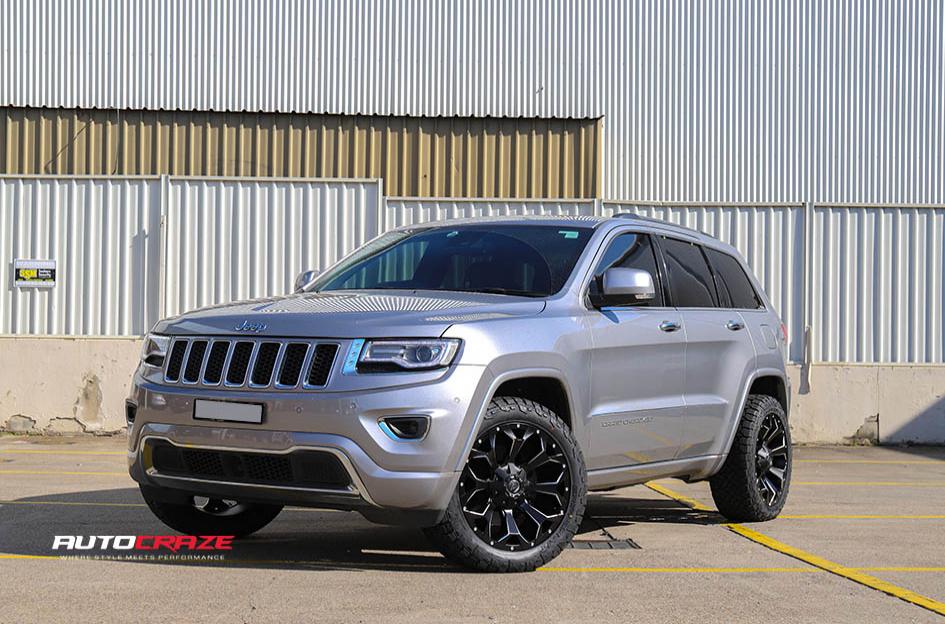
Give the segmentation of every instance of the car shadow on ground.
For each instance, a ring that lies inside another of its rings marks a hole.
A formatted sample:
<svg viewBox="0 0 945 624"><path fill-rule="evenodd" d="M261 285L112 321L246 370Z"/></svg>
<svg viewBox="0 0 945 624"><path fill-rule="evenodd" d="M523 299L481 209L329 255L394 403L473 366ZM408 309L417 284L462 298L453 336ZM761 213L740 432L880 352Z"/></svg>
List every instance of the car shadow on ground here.
<svg viewBox="0 0 945 624"><path fill-rule="evenodd" d="M167 535L177 534L155 518L144 503L136 487L19 498L0 503L0 553L15 556L75 556L108 559L127 564L148 564L324 570L382 570L424 572L469 572L463 568L451 564L430 546L419 529L371 524L355 512L286 508L272 524L253 536L234 542L231 550L221 551L224 559L188 558L184 555L207 555L211 553L180 550L176 553L166 550L145 552L109 549L68 550L52 548L56 536ZM612 494L592 494L588 500L587 511L576 541L596 542L609 536L609 528L645 523L714 524L723 521L717 514L692 510L670 500L619 498ZM129 559L138 554L153 558Z"/></svg>

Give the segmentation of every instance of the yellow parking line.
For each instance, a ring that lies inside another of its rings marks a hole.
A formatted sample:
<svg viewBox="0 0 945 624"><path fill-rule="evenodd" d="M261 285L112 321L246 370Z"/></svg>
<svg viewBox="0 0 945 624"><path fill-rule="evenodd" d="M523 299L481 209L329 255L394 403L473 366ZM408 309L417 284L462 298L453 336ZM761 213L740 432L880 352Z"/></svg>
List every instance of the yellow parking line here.
<svg viewBox="0 0 945 624"><path fill-rule="evenodd" d="M88 471L52 471L30 470L0 470L0 474L36 475L99 475L122 476L129 476L127 472Z"/></svg>
<svg viewBox="0 0 945 624"><path fill-rule="evenodd" d="M852 486L875 487L945 487L945 481L793 481L791 485L818 486Z"/></svg>
<svg viewBox="0 0 945 624"><path fill-rule="evenodd" d="M79 455L102 456L126 456L127 452L97 451L85 451L63 450L50 450L4 449L0 448L0 454L26 454L59 455Z"/></svg>
<svg viewBox="0 0 945 624"><path fill-rule="evenodd" d="M681 494L670 489L652 482L648 482L644 484L647 488L668 497L674 499L695 510L702 511L707 511L711 512L716 511L694 499Z"/></svg>
<svg viewBox="0 0 945 624"><path fill-rule="evenodd" d="M548 572L628 573L648 573L669 574L684 573L703 574L730 573L735 574L758 573L816 573L821 572L815 568L807 567L733 567L729 568L719 567L692 568L628 567L540 567L537 571Z"/></svg>
<svg viewBox="0 0 945 624"><path fill-rule="evenodd" d="M855 568L849 568L781 542L741 524L731 523L724 525L730 530L754 542L823 570L939 614L945 615L945 604L904 588L869 575ZM695 509L691 503L699 502L669 489L655 484L647 483L648 487Z"/></svg>
<svg viewBox="0 0 945 624"><path fill-rule="evenodd" d="M913 515L903 514L806 514L780 514L777 519L868 519L911 520L934 519L945 519L945 515L935 514L917 514Z"/></svg>
<svg viewBox="0 0 945 624"><path fill-rule="evenodd" d="M874 460L852 459L795 459L794 463L816 463L839 464L866 464L893 465L897 464L920 465L945 465L945 457L941 460Z"/></svg>
<svg viewBox="0 0 945 624"><path fill-rule="evenodd" d="M945 616L945 604L872 576L853 568L849 568L797 548L790 546L747 527L739 524L727 524L730 530L768 548L792 557L826 571L921 607Z"/></svg>

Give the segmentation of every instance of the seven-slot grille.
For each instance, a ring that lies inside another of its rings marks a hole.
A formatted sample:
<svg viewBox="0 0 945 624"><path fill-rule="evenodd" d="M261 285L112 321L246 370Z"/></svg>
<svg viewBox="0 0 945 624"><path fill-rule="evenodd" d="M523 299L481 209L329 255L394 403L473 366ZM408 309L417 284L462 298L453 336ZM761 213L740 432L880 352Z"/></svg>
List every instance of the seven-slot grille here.
<svg viewBox="0 0 945 624"><path fill-rule="evenodd" d="M210 386L245 387L256 389L271 388L288 390L298 388L322 388L327 384L339 347L337 343L287 339L197 338L174 338L168 355L164 378L166 383Z"/></svg>

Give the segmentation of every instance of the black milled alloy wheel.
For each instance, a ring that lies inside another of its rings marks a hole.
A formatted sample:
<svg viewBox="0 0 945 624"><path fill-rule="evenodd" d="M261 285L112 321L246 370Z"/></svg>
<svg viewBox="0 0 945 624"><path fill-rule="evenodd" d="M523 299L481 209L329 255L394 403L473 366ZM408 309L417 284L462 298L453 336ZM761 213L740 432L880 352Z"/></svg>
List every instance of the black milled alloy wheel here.
<svg viewBox="0 0 945 624"><path fill-rule="evenodd" d="M749 395L730 452L722 469L710 481L713 498L719 511L730 520L752 522L774 519L783 508L789 491L792 455L790 433L786 416L781 405L775 398L765 395Z"/></svg>
<svg viewBox="0 0 945 624"><path fill-rule="evenodd" d="M247 536L265 527L280 513L283 506L245 503L231 500L198 496L186 496L186 502L169 502L167 496L161 494L161 489L150 486L140 486L142 496L154 515L170 528L188 535L232 535L238 538Z"/></svg>
<svg viewBox="0 0 945 624"><path fill-rule="evenodd" d="M586 492L586 476L583 458L570 430L551 410L535 402L513 397L498 397L489 404L486 417L465 464L457 487L443 521L438 525L425 530L428 537L447 557L464 565L484 571L509 572L532 570L556 557L574 536L583 516Z"/></svg>

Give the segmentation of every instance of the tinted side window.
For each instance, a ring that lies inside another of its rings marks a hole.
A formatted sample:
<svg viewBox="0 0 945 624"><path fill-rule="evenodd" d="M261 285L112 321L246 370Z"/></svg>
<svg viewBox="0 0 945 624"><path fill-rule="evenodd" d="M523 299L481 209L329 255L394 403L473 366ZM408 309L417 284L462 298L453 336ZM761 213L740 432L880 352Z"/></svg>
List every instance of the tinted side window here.
<svg viewBox="0 0 945 624"><path fill-rule="evenodd" d="M678 307L717 307L716 293L711 272L699 245L676 239L661 237L661 241L667 266L668 278L673 298L673 304Z"/></svg>
<svg viewBox="0 0 945 624"><path fill-rule="evenodd" d="M624 233L612 240L594 271L595 278L601 276L605 270L614 267L639 269L649 272L656 287L656 299L632 304L638 306L664 306L662 292L660 287L655 252L649 235L637 233Z"/></svg>
<svg viewBox="0 0 945 624"><path fill-rule="evenodd" d="M718 286L723 306L728 307L747 309L756 309L761 307L761 301L738 260L727 254L707 248L706 252L718 278Z"/></svg>

